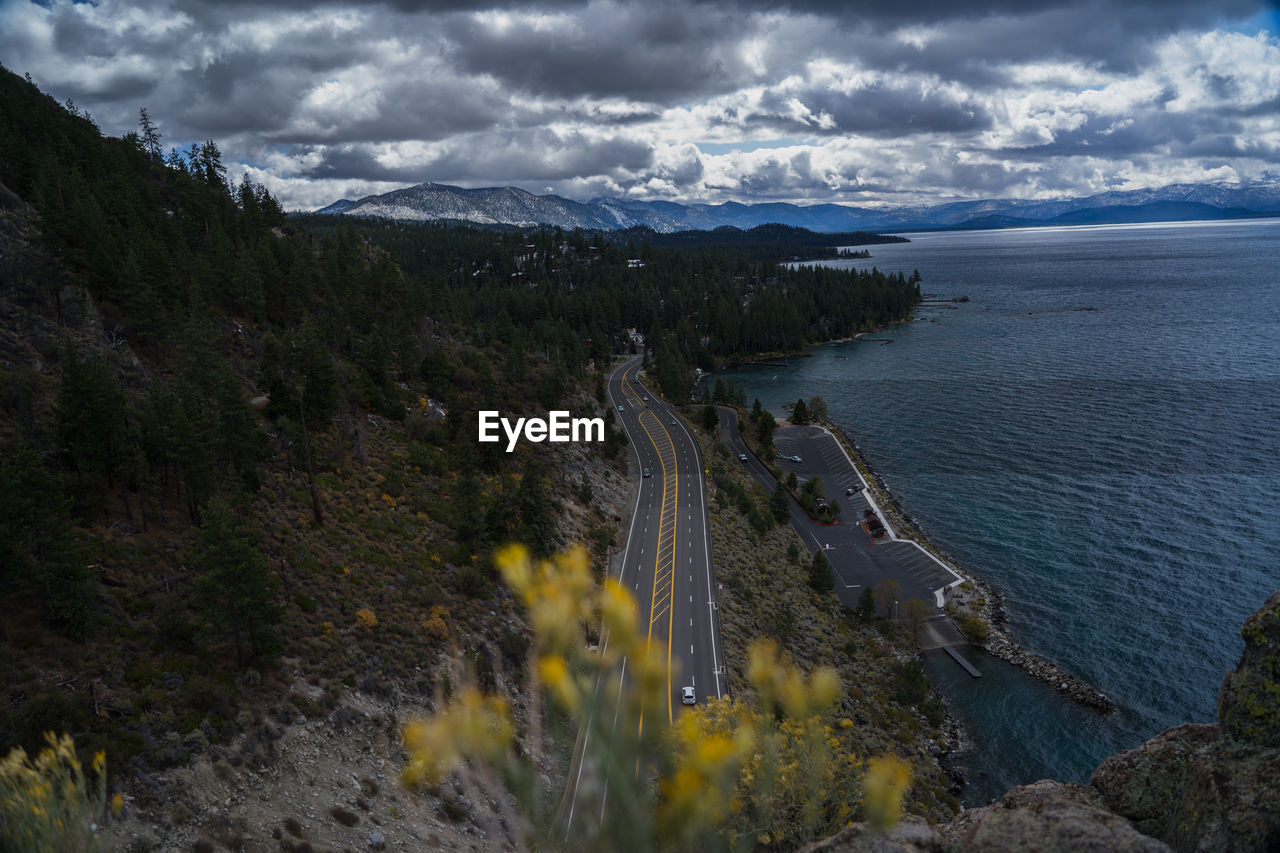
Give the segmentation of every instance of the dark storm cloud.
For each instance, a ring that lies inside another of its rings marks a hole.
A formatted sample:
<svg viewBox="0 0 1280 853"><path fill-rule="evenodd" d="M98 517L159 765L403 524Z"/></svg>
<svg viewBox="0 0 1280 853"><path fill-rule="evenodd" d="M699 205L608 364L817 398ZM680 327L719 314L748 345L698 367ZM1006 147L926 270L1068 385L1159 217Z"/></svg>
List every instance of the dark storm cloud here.
<svg viewBox="0 0 1280 853"><path fill-rule="evenodd" d="M1247 127L1239 118L1228 115L1203 116L1196 124L1189 124L1172 115L1155 112L1107 126L1091 121L1074 130L1059 133L1052 143L1001 150L999 154L1028 161L1049 162L1059 158L1082 155L1107 158L1126 158L1139 157L1159 148L1176 157L1197 158L1209 157L1234 158L1258 152L1258 144L1248 144L1249 135Z"/></svg>
<svg viewBox="0 0 1280 853"><path fill-rule="evenodd" d="M583 174L600 174L618 170L629 171L643 170L652 164L652 150L647 146L619 136L598 138L579 132L560 134L544 129L534 129L502 135L465 136L436 147L410 165L396 162L397 156L385 156L373 147L361 145L303 146L287 153L289 157L312 164L298 171L301 176L316 179L339 179L362 178L367 180L416 183L426 180L510 180L515 179L564 180Z"/></svg>
<svg viewBox="0 0 1280 853"><path fill-rule="evenodd" d="M490 16L451 16L441 32L453 46L449 57L471 73L488 74L517 89L555 96L623 96L643 101L681 98L695 94L725 90L741 84L745 69L723 46L743 35L747 22L699 14L683 5L668 3L653 6L596 4L553 16L515 14L507 20L495 20Z"/></svg>
<svg viewBox="0 0 1280 853"><path fill-rule="evenodd" d="M1245 176L1273 175L1280 159L1280 134L1270 122L1280 102L1280 86L1265 70L1280 65L1277 38L1233 34L1222 28L1260 14L1258 2L1151 2L964 0L818 2L573 0L466 2L307 0L101 0L96 4L0 0L0 58L17 72L28 71L59 100L70 95L111 134L132 130L144 104L171 143L217 138L226 154L303 203L332 187L346 194L429 180L476 184L523 181L528 189L682 197L860 200L931 194L960 196L1063 192L1098 183L1184 179L1225 164ZM759 143L790 148L764 152Z"/></svg>

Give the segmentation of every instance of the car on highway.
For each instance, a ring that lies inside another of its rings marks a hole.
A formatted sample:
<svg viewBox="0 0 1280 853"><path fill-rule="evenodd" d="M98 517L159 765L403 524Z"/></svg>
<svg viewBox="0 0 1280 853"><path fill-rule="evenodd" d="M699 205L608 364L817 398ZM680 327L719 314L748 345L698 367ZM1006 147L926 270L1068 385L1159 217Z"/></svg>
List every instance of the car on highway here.
<svg viewBox="0 0 1280 853"><path fill-rule="evenodd" d="M686 705L692 705L696 704L696 694L693 686L686 686L682 688L682 702Z"/></svg>
<svg viewBox="0 0 1280 853"><path fill-rule="evenodd" d="M748 461L748 456L744 453L740 453L738 459L739 457L739 461L745 462Z"/></svg>
<svg viewBox="0 0 1280 853"><path fill-rule="evenodd" d="M625 411L625 409L623 405L619 404L617 408L618 408L619 411Z"/></svg>
<svg viewBox="0 0 1280 853"><path fill-rule="evenodd" d="M649 399L646 394L642 396L643 401L647 403L649 400Z"/></svg>
<svg viewBox="0 0 1280 853"><path fill-rule="evenodd" d="M647 478L651 477L651 470L648 466L643 469L643 478Z"/></svg>

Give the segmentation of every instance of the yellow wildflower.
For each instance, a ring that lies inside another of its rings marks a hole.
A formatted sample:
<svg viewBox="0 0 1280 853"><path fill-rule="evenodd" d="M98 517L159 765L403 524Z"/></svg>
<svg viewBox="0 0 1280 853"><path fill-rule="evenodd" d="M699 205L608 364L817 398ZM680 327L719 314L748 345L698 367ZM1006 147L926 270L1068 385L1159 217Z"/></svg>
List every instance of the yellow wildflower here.
<svg viewBox="0 0 1280 853"><path fill-rule="evenodd" d="M906 762L896 756L886 755L870 759L864 781L864 810L867 821L875 828L885 829L893 825L900 819L902 812L902 798L910 781L910 770Z"/></svg>

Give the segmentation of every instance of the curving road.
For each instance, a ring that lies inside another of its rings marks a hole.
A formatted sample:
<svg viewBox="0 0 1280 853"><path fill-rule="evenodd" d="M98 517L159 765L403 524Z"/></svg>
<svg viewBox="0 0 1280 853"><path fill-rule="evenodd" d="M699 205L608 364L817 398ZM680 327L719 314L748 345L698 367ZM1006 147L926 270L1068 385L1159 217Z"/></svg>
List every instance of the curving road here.
<svg viewBox="0 0 1280 853"><path fill-rule="evenodd" d="M693 686L699 699L720 698L724 693L713 578L713 569L702 464L696 443L682 420L676 417L672 409L637 379L641 359L635 358L616 369L609 379L609 397L630 441L643 477L619 577L640 603L641 625L651 643L666 647L670 674L665 707L645 709L645 717L656 714L670 724L681 705L680 687Z"/></svg>
<svg viewBox="0 0 1280 853"><path fill-rule="evenodd" d="M664 700L643 708L638 726L671 725L683 708L682 687L693 686L698 703L727 693L721 651L703 468L697 445L683 421L637 378L642 359L636 357L617 367L609 377L608 392L615 414L628 436L640 476L638 493L618 578L637 600L640 629L651 649L665 650L668 676ZM592 725L581 730L561 810L566 840L572 836L575 820L603 821L608 794L608 772L586 759ZM596 684L596 690L621 690L622 683ZM626 678L627 663L624 659L619 678Z"/></svg>

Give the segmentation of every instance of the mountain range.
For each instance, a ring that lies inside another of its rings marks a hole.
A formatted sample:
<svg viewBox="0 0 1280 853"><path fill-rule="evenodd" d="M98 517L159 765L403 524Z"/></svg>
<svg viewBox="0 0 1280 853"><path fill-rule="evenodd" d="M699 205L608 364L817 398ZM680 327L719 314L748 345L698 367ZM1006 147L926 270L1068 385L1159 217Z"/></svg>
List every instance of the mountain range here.
<svg viewBox="0 0 1280 853"><path fill-rule="evenodd" d="M356 200L341 199L315 212L420 221L456 221L490 225L557 226L568 229L611 230L642 226L664 233L695 229L711 230L725 225L745 229L768 223L780 223L820 231L953 229L1225 219L1280 215L1280 184L1260 183L1173 184L1161 188L1106 192L1082 198L1045 200L995 199L952 202L934 205L875 208L830 203L810 205L782 203L679 204L674 202L603 198L580 202L553 195L537 195L515 187L470 189L435 183L426 183Z"/></svg>

